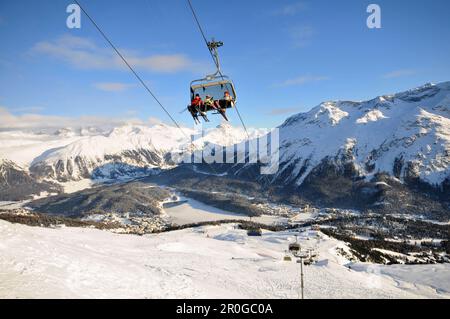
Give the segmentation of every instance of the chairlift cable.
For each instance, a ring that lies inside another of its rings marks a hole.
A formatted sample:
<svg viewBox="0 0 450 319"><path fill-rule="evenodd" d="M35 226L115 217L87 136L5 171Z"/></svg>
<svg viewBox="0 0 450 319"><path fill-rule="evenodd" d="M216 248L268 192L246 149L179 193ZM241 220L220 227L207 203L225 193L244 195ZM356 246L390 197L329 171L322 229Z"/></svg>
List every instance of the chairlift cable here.
<svg viewBox="0 0 450 319"><path fill-rule="evenodd" d="M143 80L117 48L103 31L100 27L81 5L78 0L74 0L83 12L88 18L99 32L125 64L145 89L148 92L176 126L182 132L185 137L189 139L189 138L178 123L160 101L156 96L150 89Z"/></svg>
<svg viewBox="0 0 450 319"><path fill-rule="evenodd" d="M235 108L239 118L246 133L248 141L249 139L250 141L250 136L249 134L246 126L241 115L237 106L237 104L235 101L234 106Z"/></svg>
<svg viewBox="0 0 450 319"><path fill-rule="evenodd" d="M187 0L188 4L190 8L197 25L206 45L215 64L221 77L223 78L223 75L220 69L218 62L214 56L213 53L210 48L209 43L206 37L204 30L201 25L199 21L198 17L193 6L191 2L191 0ZM250 141L250 136L242 116L241 115L237 106L237 105L236 101L234 104L234 108L235 108L241 123L244 129L247 136L247 141ZM268 185L270 182L267 176L265 174L264 176L267 183Z"/></svg>
<svg viewBox="0 0 450 319"><path fill-rule="evenodd" d="M221 77L223 77L223 75L219 67L219 65L212 52L209 46L209 43L206 37L204 30L201 25L199 21L198 17L193 6L191 2L191 0L187 0L187 1L192 13L197 25L206 45L215 64ZM245 131L247 136L247 139L250 140L250 136L248 132L247 128L241 115L237 107L237 103L236 102L234 106L237 112L238 116Z"/></svg>
<svg viewBox="0 0 450 319"><path fill-rule="evenodd" d="M103 31L100 27L81 5L78 0L74 0L75 2L92 23L99 32L103 37L109 44L126 65L142 85L146 90L169 117L176 126L188 140L190 140L191 145L195 150L195 146L193 142L184 131L178 123L172 116L170 113L164 106L156 96L145 83L143 80L117 48ZM215 172L213 173L218 174L214 167L210 163L205 163Z"/></svg>
<svg viewBox="0 0 450 319"><path fill-rule="evenodd" d="M194 8L191 2L191 0L187 0L191 11L195 20L199 30L208 49L216 67L219 68L219 66L214 56L209 47L209 42L206 37L205 32L204 32ZM222 76L221 72L219 70L219 72L221 75Z"/></svg>

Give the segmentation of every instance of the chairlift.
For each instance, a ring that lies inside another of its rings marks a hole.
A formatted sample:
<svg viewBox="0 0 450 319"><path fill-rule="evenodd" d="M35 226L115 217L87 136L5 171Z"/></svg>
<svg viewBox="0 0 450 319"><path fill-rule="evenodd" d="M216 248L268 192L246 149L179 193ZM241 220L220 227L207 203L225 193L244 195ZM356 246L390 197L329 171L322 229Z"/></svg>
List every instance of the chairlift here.
<svg viewBox="0 0 450 319"><path fill-rule="evenodd" d="M209 122L207 115L208 112L215 112L212 114L221 114L227 122L226 110L234 107L237 100L236 90L232 80L227 76L222 74L220 64L219 56L217 48L223 46L223 42L218 42L213 40L208 43L208 47L214 59L217 69L214 74L208 75L201 79L193 80L190 84L190 100L193 101L197 94L203 102L208 95L213 101L215 101L213 105L189 105L188 109L197 124L199 123L198 116L200 114L206 122ZM229 97L224 98L227 92Z"/></svg>
<svg viewBox="0 0 450 319"><path fill-rule="evenodd" d="M297 242L289 244L289 251L293 253L299 252L301 248L300 244Z"/></svg>

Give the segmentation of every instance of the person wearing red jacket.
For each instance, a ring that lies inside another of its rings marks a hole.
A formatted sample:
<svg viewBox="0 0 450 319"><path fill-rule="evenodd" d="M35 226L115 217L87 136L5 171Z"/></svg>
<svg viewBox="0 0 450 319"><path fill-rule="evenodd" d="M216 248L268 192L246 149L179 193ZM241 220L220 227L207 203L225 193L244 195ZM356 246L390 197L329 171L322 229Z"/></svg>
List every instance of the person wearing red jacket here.
<svg viewBox="0 0 450 319"><path fill-rule="evenodd" d="M196 94L194 98L191 102L191 106L196 107L199 111L201 106L202 107L203 106L203 102L199 94Z"/></svg>
<svg viewBox="0 0 450 319"><path fill-rule="evenodd" d="M202 105L203 107L203 102L199 94L196 94L196 95L193 100L192 98L191 105L188 106L188 109L192 116L195 122L196 123L200 123L199 119L198 118L198 113L205 114L201 111Z"/></svg>

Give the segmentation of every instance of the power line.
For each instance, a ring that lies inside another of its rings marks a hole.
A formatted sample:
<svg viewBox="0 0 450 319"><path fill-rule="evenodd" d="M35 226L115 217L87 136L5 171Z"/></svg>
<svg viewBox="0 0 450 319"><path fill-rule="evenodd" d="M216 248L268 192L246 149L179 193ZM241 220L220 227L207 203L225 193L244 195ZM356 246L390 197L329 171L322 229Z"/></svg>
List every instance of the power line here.
<svg viewBox="0 0 450 319"><path fill-rule="evenodd" d="M237 106L237 105L236 101L234 106L238 115L239 118L246 133L248 141L249 139L250 141L250 136L249 134L246 126L241 115Z"/></svg>
<svg viewBox="0 0 450 319"><path fill-rule="evenodd" d="M117 48L94 20L81 5L78 0L74 0L83 12L88 18L103 37L109 44L130 70L146 90L163 110L168 116L176 126L182 132L185 137L189 139L189 138L178 123L150 89L139 75L129 63Z"/></svg>

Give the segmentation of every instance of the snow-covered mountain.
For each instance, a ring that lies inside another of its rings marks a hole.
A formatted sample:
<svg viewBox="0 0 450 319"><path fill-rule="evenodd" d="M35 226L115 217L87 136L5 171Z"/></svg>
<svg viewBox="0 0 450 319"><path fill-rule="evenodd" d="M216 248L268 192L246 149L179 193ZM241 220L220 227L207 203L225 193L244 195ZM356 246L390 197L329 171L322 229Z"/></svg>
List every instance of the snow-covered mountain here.
<svg viewBox="0 0 450 319"><path fill-rule="evenodd" d="M385 173L401 181L417 180L435 186L450 185L450 81L436 85L430 84L398 94L381 96L371 100L362 102L342 101L324 102L308 112L295 115L289 118L279 127L280 145L280 167L276 174L267 178L273 183L298 187L321 171L327 175L330 167L338 173L351 171L352 176L369 180L377 173ZM227 123L205 131L201 136L195 129L183 128L183 133L178 128L162 124L151 126L127 125L108 130L92 128L77 130L63 128L54 132L0 132L0 158L8 159L29 171L38 180L74 181L86 178L114 178L122 176L137 176L173 166L171 154L188 149L202 149L210 143L224 146L236 144L246 140L248 134L241 128L232 126ZM264 130L250 129L250 139L265 134ZM245 168L252 169L252 165L247 165L234 173L249 175ZM193 143L188 139L193 134L197 135Z"/></svg>
<svg viewBox="0 0 450 319"><path fill-rule="evenodd" d="M30 171L37 176L46 177L62 181L77 180L85 178L98 177L110 177L116 175L141 173L149 169L164 167L165 163L164 156L171 150L178 147L186 142L186 138L179 129L160 124L150 127L129 125L115 128L110 133L97 135L81 137L62 147L48 150L33 160L30 164Z"/></svg>
<svg viewBox="0 0 450 319"><path fill-rule="evenodd" d="M349 163L357 175L369 179L376 173L386 173L401 180L418 179L429 184L437 186L450 179L450 81L436 85L430 84L398 94L381 96L368 101L358 102L345 101L325 102L306 113L300 113L289 118L279 127L280 141L280 169L272 180L279 183L300 186L314 169L325 163L343 171Z"/></svg>
<svg viewBox="0 0 450 319"><path fill-rule="evenodd" d="M181 152L187 149L201 149L210 143L226 146L241 142L247 138L245 131L241 128L234 127L228 124L221 124L215 128L202 130L196 130L189 128L178 128L162 124L158 124L150 127L137 125L128 125L117 127L107 132L100 130L96 131L91 128L87 133L84 129L78 132L68 128L59 129L55 132L49 133L17 132L0 132L0 158L6 158L28 169L36 178L56 180L62 182L80 180L86 178L115 178L123 176L130 177L151 173L158 169L170 167L174 164L171 160L171 154ZM251 139L266 132L262 130L251 129L249 132ZM191 142L191 135L195 135L195 140Z"/></svg>
<svg viewBox="0 0 450 319"><path fill-rule="evenodd" d="M258 129L250 128L248 131L248 136L244 129L240 127L235 127L228 123L225 122L210 130L205 130L194 139L193 143L197 149L202 149L208 144L214 144L224 146L232 145L240 143L248 139L254 139L267 133L269 131L265 129Z"/></svg>

